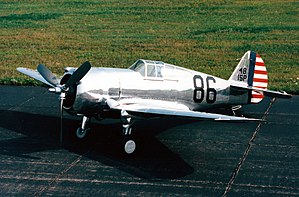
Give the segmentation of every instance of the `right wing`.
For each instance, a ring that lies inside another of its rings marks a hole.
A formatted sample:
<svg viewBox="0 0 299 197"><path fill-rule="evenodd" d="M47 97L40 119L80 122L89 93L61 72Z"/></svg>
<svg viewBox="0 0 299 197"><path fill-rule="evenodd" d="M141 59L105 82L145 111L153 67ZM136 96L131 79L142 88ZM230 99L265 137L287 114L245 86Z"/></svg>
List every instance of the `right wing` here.
<svg viewBox="0 0 299 197"><path fill-rule="evenodd" d="M17 71L18 71L24 74L37 80L52 87L56 87L46 81L40 74L38 71L26 68L19 67L18 69L17 67Z"/></svg>

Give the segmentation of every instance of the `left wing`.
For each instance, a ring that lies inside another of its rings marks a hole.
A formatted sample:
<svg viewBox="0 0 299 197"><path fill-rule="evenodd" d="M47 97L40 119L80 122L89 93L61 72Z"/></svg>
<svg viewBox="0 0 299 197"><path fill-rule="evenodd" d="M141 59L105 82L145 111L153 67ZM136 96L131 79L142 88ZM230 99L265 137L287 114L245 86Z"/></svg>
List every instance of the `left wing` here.
<svg viewBox="0 0 299 197"><path fill-rule="evenodd" d="M108 106L112 109L120 110L124 110L128 112L129 114L134 115L134 114L138 115L145 114L149 114L159 116L163 115L168 116L173 116L182 117L193 118L203 120L227 121L259 121L260 119L249 118L233 116L218 114L214 113L210 113L195 111L171 108L166 108L158 106L143 105L134 103L126 104L120 104L116 101L112 99L108 99L107 102Z"/></svg>

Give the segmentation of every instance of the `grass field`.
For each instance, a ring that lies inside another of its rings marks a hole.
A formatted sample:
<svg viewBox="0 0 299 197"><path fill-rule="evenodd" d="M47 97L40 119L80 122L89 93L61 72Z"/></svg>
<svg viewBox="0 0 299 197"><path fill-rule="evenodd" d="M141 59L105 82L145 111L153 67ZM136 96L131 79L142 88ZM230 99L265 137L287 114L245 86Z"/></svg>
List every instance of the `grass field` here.
<svg viewBox="0 0 299 197"><path fill-rule="evenodd" d="M16 72L16 68L20 66L34 68L40 63L44 64L57 74L62 74L64 66L78 66L88 59L94 66L115 67L127 67L139 58L159 60L200 71L209 73L224 78L228 78L242 56L248 50L254 50L262 56L269 72L269 84L271 89L278 90L282 89L292 93L299 94L299 68L298 64L299 50L299 3L294 0L261 0L243 1L221 0L194 0L190 1L170 0L145 1L139 0L118 1L114 0L26 0L22 1L10 0L1 0L0 5L0 84L34 85L38 83Z"/></svg>

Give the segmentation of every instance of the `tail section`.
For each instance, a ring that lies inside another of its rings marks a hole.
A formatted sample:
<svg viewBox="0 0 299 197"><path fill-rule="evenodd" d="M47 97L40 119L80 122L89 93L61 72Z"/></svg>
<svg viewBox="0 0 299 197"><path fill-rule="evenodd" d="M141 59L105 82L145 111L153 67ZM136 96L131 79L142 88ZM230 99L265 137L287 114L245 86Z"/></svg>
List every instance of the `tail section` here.
<svg viewBox="0 0 299 197"><path fill-rule="evenodd" d="M259 89L266 90L268 85L268 80L267 71L264 62L260 56L256 53L252 51L249 51L244 54L239 63L235 69L233 73L229 79L234 85L244 87L250 87L253 89ZM248 99L248 103L259 103L264 97L263 91L259 91L251 90L249 92Z"/></svg>

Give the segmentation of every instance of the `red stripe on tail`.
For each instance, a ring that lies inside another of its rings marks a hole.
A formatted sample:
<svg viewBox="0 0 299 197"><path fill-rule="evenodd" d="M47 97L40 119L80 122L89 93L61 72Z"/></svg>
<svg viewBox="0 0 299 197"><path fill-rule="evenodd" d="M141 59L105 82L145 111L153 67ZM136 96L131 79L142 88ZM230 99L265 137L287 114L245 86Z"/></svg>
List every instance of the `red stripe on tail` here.
<svg viewBox="0 0 299 197"><path fill-rule="evenodd" d="M264 62L256 62L255 65L258 66L265 66Z"/></svg>
<svg viewBox="0 0 299 197"><path fill-rule="evenodd" d="M253 87L262 89L266 89L268 87L262 86L253 86Z"/></svg>
<svg viewBox="0 0 299 197"><path fill-rule="evenodd" d="M263 79L255 78L254 77L253 82L257 82L268 83L268 79Z"/></svg>
<svg viewBox="0 0 299 197"><path fill-rule="evenodd" d="M264 98L263 94L252 94L252 98L256 98L263 99Z"/></svg>
<svg viewBox="0 0 299 197"><path fill-rule="evenodd" d="M262 74L267 75L267 71L256 70L255 69L254 74Z"/></svg>

